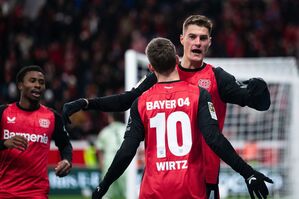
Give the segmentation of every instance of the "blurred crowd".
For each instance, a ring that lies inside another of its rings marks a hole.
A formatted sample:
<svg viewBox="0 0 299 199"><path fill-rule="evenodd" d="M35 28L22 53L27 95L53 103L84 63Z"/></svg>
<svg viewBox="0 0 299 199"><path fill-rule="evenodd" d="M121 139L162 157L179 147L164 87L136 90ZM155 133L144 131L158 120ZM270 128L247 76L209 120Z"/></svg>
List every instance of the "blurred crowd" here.
<svg viewBox="0 0 299 199"><path fill-rule="evenodd" d="M82 97L92 98L92 97L116 94L124 91L124 54L127 49L132 49L144 53L145 46L150 39L157 36L167 37L176 44L179 55L182 55L182 48L179 42L179 37L183 20L191 14L204 14L213 20L214 26L209 57L256 57L293 56L299 59L299 0L183 0L179 1L167 0L11 0L0 0L0 92L0 104L11 102L18 99L15 81L16 72L23 66L32 64L39 65L44 68L47 74L47 89L44 99L44 104L61 111L63 103ZM91 134L97 134L107 123L106 115L100 112L91 111L87 112L80 112L73 118L72 139L82 139Z"/></svg>

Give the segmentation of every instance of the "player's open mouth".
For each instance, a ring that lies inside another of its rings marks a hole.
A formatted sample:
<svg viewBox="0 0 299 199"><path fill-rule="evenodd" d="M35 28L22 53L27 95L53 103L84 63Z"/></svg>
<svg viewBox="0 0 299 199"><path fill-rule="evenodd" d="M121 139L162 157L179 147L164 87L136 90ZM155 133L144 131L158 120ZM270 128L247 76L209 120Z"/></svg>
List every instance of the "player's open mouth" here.
<svg viewBox="0 0 299 199"><path fill-rule="evenodd" d="M41 96L41 92L36 90L32 90L34 91L31 91L31 94L35 97L39 98Z"/></svg>
<svg viewBox="0 0 299 199"><path fill-rule="evenodd" d="M199 49L194 49L190 51L194 54L201 54L203 52Z"/></svg>

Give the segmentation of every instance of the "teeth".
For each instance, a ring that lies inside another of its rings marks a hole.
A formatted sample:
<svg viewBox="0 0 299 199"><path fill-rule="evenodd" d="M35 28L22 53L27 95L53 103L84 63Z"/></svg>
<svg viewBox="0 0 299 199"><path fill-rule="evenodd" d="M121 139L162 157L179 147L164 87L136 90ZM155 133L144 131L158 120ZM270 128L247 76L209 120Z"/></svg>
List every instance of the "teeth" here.
<svg viewBox="0 0 299 199"><path fill-rule="evenodd" d="M32 95L36 96L40 96L41 95L40 92L34 91L32 91Z"/></svg>

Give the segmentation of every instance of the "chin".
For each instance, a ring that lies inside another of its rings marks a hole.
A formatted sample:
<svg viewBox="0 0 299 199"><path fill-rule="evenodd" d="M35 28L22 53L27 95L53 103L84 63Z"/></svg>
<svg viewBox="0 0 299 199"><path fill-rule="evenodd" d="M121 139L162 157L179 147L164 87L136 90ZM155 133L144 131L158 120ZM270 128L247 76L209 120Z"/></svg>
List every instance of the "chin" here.
<svg viewBox="0 0 299 199"><path fill-rule="evenodd" d="M191 59L189 59L193 62L202 62L203 60L203 58L202 57L198 58L200 57L194 57Z"/></svg>
<svg viewBox="0 0 299 199"><path fill-rule="evenodd" d="M34 97L30 98L31 103L35 103L35 104L40 102L41 98L37 98Z"/></svg>

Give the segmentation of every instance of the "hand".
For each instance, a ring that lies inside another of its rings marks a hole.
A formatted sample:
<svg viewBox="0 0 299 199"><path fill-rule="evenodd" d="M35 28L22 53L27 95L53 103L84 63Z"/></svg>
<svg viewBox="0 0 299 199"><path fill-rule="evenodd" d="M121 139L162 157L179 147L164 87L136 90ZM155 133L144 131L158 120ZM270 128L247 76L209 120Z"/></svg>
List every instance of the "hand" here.
<svg viewBox="0 0 299 199"><path fill-rule="evenodd" d="M68 160L64 159L65 160L60 161L55 168L55 174L59 177L63 177L69 174L70 172L70 170L72 166L70 162Z"/></svg>
<svg viewBox="0 0 299 199"><path fill-rule="evenodd" d="M250 94L257 96L264 92L265 89L267 89L267 83L261 78L252 78L248 80L243 82L245 84L247 84L247 90L248 90Z"/></svg>
<svg viewBox="0 0 299 199"><path fill-rule="evenodd" d="M15 135L17 136L14 136L4 141L4 143L5 147L9 149L11 148L15 148L21 151L25 151L28 147L28 140L24 137L19 135Z"/></svg>
<svg viewBox="0 0 299 199"><path fill-rule="evenodd" d="M69 118L71 115L79 111L84 108L88 105L88 101L86 99L82 98L75 100L64 104L63 107L62 114L62 118L64 125L69 124L71 124L71 120Z"/></svg>
<svg viewBox="0 0 299 199"><path fill-rule="evenodd" d="M108 190L109 189L104 189L101 185L101 183L100 183L93 192L92 195L92 199L101 199L105 194Z"/></svg>
<svg viewBox="0 0 299 199"><path fill-rule="evenodd" d="M269 193L268 189L265 183L265 181L269 183L273 183L273 181L269 178L267 177L263 174L257 171L254 171L253 176L252 174L249 178L245 179L246 183L251 199L255 199L254 193L256 195L258 199L266 199Z"/></svg>

